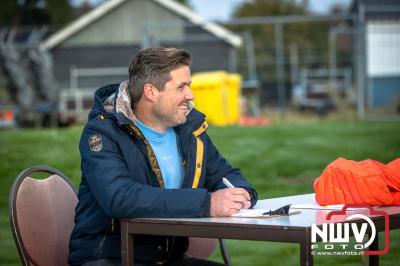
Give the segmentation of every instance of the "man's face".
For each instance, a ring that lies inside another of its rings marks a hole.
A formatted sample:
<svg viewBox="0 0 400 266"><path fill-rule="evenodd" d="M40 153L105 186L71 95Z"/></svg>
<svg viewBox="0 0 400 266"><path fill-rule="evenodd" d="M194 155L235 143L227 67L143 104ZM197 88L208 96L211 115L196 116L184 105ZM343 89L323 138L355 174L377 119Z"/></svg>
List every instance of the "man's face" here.
<svg viewBox="0 0 400 266"><path fill-rule="evenodd" d="M193 100L194 97L190 89L191 79L191 75L189 66L180 66L180 67L170 72L171 79L166 83L164 90L158 91L153 109L153 114L163 128L166 129L186 122L186 115L189 108L189 101Z"/></svg>

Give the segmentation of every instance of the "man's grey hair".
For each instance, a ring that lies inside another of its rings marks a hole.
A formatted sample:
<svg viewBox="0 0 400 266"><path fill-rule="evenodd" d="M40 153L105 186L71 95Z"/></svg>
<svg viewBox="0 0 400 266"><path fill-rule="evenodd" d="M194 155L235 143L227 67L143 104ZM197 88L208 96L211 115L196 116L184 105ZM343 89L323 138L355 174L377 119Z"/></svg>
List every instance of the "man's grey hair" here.
<svg viewBox="0 0 400 266"><path fill-rule="evenodd" d="M191 55L182 49L158 47L156 48L150 48L140 51L131 61L129 67L129 91L131 98L131 106L133 110L142 96L145 83L146 84L151 84L161 91L165 89L165 84L171 79L170 75L170 71L174 70L182 66L189 66L191 63Z"/></svg>

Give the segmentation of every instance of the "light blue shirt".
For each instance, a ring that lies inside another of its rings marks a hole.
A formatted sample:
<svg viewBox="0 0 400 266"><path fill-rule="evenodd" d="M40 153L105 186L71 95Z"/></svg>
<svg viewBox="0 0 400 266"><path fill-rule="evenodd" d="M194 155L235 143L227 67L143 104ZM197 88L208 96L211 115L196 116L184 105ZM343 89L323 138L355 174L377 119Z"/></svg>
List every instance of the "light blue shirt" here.
<svg viewBox="0 0 400 266"><path fill-rule="evenodd" d="M180 154L178 150L177 142L177 138L175 133L173 129L171 128L162 133L155 131L136 119L134 124L138 127L150 144L154 152L158 162L163 177L165 188L169 189L173 189L180 188L182 184L184 173L183 167L181 163L181 158Z"/></svg>

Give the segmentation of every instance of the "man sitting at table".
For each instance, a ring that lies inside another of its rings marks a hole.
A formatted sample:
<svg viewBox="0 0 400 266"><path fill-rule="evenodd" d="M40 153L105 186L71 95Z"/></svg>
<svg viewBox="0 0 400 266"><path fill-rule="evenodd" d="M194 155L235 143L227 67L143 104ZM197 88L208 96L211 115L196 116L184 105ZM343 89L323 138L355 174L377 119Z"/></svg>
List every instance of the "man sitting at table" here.
<svg viewBox="0 0 400 266"><path fill-rule="evenodd" d="M222 157L206 132L207 126L204 115L193 108L192 101L194 97L190 89L191 78L190 69L191 55L183 50L172 48L150 48L141 51L132 60L129 67L129 80L117 85L108 85L97 90L95 94L95 103L81 137L80 145L82 177L78 195L79 202L76 208L75 223L70 242L69 264L74 265L121 265L121 257L120 218L157 217L213 217L229 216L240 210L253 206L257 200L257 193L241 174L239 170L234 168ZM173 265L218 265L218 263L188 257L184 255L188 246L188 239L183 237L145 236L135 236L134 247L135 264L144 265L162 264ZM224 176L237 188L226 188L222 181Z"/></svg>

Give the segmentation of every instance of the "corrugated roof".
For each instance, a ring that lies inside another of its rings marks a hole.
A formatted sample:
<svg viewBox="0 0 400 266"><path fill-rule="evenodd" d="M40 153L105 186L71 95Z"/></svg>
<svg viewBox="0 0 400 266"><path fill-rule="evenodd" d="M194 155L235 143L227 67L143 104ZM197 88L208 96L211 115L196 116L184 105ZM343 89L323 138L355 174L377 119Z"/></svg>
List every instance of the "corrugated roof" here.
<svg viewBox="0 0 400 266"><path fill-rule="evenodd" d="M75 34L105 15L122 4L129 0L110 0L105 2L60 30L55 33L41 43L41 49L52 49ZM242 39L237 35L231 32L225 28L215 23L207 21L203 18L184 5L172 0L150 0L157 3L194 24L199 26L210 33L234 46L240 46L242 43Z"/></svg>

